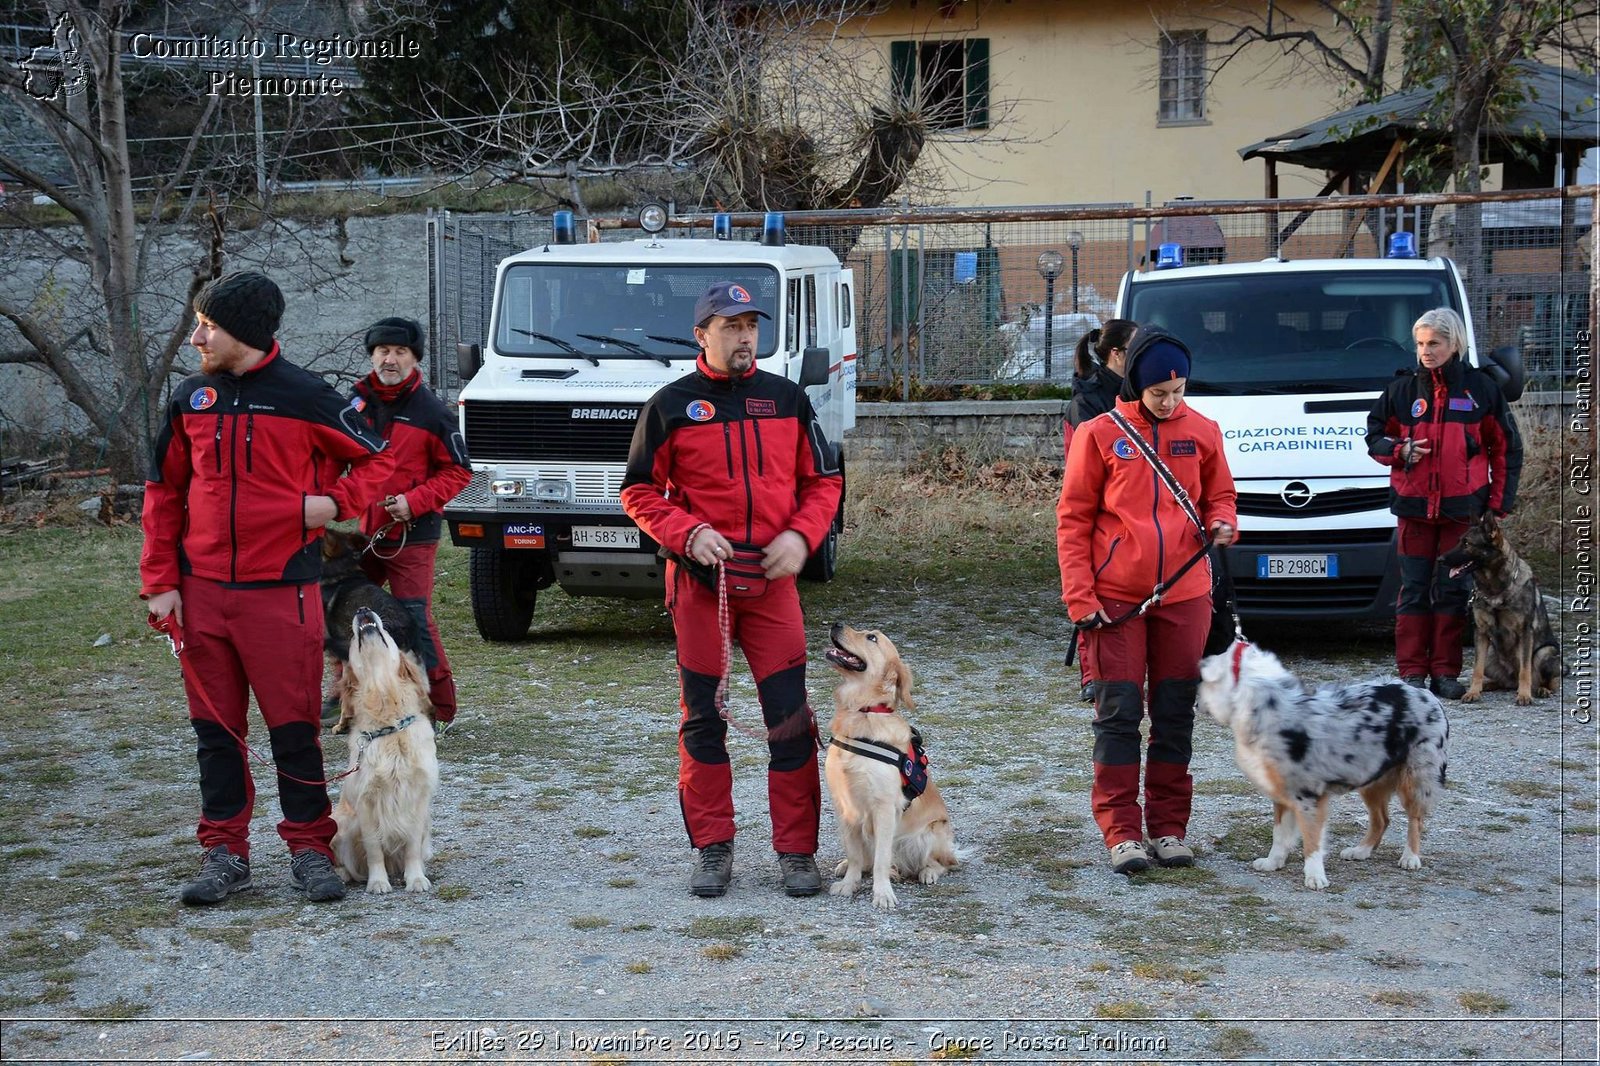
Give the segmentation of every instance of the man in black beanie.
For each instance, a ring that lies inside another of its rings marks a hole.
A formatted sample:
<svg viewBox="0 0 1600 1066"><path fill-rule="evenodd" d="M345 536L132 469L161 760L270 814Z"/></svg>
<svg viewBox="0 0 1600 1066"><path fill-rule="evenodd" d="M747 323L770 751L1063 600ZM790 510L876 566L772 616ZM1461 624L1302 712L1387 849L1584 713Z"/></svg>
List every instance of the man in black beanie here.
<svg viewBox="0 0 1600 1066"><path fill-rule="evenodd" d="M411 319L392 317L374 322L364 337L373 372L355 384L352 396L385 441L395 461L381 500L368 506L361 516L361 532L378 538L373 551L364 554L361 565L375 582L388 585L395 596L422 617L431 647L424 646L435 729L442 734L456 718L457 705L453 676L431 608L442 508L471 480L471 470L454 413L422 382L419 366L425 352L422 326Z"/></svg>
<svg viewBox="0 0 1600 1066"><path fill-rule="evenodd" d="M213 904L251 885L248 835L255 794L245 745L249 693L254 692L277 766L282 814L277 830L291 851L290 882L313 902L340 899L346 890L331 861L332 820L319 739L323 620L319 590L321 528L329 521L357 516L381 491L394 464L381 439L335 389L283 357L274 336L284 309L283 294L269 278L252 271L218 277L194 298L198 323L189 341L201 354L201 369L174 389L157 441L144 499L140 594L153 621L181 627L181 663L199 762L202 805L197 837L205 850L198 875L180 894L184 904Z"/></svg>

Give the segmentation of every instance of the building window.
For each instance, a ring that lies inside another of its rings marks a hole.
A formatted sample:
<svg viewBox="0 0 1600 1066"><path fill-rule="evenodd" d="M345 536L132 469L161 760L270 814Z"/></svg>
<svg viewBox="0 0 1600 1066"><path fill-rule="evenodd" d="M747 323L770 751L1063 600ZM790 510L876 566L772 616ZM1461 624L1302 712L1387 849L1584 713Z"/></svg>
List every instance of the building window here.
<svg viewBox="0 0 1600 1066"><path fill-rule="evenodd" d="M989 122L989 39L967 39L952 41L893 41L890 47L891 67L897 99L903 104L921 111L931 129L986 128Z"/></svg>
<svg viewBox="0 0 1600 1066"><path fill-rule="evenodd" d="M1206 31L1202 30L1163 31L1160 43L1159 122L1177 123L1205 120Z"/></svg>

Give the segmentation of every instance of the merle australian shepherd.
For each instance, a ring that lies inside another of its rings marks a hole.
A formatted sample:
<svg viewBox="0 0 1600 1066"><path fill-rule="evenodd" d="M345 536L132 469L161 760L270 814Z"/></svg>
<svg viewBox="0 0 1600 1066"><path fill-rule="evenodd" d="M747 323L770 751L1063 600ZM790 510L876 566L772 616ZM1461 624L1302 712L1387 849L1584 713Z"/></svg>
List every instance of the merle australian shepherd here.
<svg viewBox="0 0 1600 1066"><path fill-rule="evenodd" d="M1398 792L1408 820L1408 836L1398 864L1408 870L1420 868L1423 826L1446 775L1448 724L1441 702L1427 691L1397 681L1360 683L1308 692L1271 653L1245 642L1236 642L1228 651L1202 660L1198 703L1216 720L1233 731L1237 764L1274 805L1273 843L1268 855L1253 862L1255 870L1280 870L1299 835L1304 841L1304 882L1309 889L1327 888L1324 835L1331 796L1359 791L1370 815L1367 833L1360 843L1340 851L1341 858L1360 861L1371 856L1389 825L1389 797Z"/></svg>

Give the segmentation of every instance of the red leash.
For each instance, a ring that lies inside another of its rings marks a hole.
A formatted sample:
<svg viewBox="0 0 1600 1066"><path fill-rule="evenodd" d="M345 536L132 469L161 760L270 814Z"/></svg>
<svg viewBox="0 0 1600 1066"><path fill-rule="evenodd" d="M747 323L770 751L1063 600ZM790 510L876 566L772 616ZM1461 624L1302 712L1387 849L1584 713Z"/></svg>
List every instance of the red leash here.
<svg viewBox="0 0 1600 1066"><path fill-rule="evenodd" d="M715 563L718 598L718 622L721 641L721 671L714 699L714 704L720 718L749 736L767 743L786 738L794 732L793 722L803 726L807 720L815 718L808 704L774 728L760 732L734 719L726 707L726 697L731 667L732 652L731 619L724 562L720 557Z"/></svg>
<svg viewBox="0 0 1600 1066"><path fill-rule="evenodd" d="M194 688L206 708L213 716L213 720L231 736L249 756L261 765L272 765L279 776L290 781L311 786L326 786L354 773L359 769L358 765L331 778L318 781L299 778L283 771L249 745L246 740L227 725L197 678L194 678ZM147 621L151 628L168 638L174 658L180 658L184 647L183 631L174 611L159 620L152 614L147 615Z"/></svg>

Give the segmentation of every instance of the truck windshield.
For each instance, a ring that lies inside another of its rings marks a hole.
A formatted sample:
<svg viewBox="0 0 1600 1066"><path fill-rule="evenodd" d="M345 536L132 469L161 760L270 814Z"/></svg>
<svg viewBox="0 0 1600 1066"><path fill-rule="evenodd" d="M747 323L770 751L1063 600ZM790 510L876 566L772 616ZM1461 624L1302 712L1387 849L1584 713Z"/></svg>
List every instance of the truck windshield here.
<svg viewBox="0 0 1600 1066"><path fill-rule="evenodd" d="M772 324L779 316L779 274L774 268L758 265L536 264L515 264L507 269L496 317L495 350L511 357L580 357L591 360L693 360L699 351L693 336L693 312L696 299L714 282L733 281L741 285L753 296L754 304L773 318L761 319L757 357L774 353L777 334Z"/></svg>
<svg viewBox="0 0 1600 1066"><path fill-rule="evenodd" d="M1436 307L1456 307L1446 272L1343 271L1297 272L1134 282L1124 316L1142 324L1160 324L1186 342L1195 356L1188 391L1193 394L1273 394L1315 392L1356 392L1382 390L1395 375L1417 366L1410 327L1423 312Z"/></svg>

